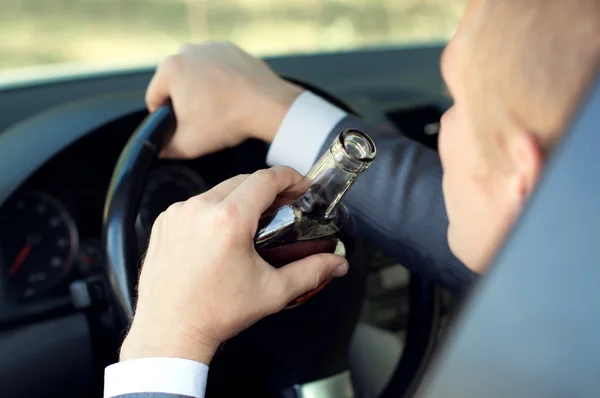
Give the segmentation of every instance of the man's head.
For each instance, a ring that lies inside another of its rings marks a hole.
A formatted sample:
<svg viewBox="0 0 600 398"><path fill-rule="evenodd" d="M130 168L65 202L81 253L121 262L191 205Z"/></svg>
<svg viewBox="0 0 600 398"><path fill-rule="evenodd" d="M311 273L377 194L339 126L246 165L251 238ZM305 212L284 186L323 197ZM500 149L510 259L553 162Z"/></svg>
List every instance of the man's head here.
<svg viewBox="0 0 600 398"><path fill-rule="evenodd" d="M468 267L479 272L484 270L529 196L534 189L547 155L553 148L567 125L598 69L600 58L600 0L472 0L459 28L444 52L442 59L442 73L455 104L443 115L439 146L444 173L443 187L450 224L448 234L450 248Z"/></svg>

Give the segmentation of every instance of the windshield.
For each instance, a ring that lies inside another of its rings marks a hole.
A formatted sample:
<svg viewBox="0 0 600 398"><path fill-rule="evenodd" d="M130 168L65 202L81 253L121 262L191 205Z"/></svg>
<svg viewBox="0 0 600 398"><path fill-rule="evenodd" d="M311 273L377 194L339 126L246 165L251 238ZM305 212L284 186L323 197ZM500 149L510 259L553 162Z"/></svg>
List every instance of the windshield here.
<svg viewBox="0 0 600 398"><path fill-rule="evenodd" d="M9 0L4 2L0 14L0 72L34 66L70 63L81 63L91 65L135 65L153 63L178 49L181 44L209 40L230 40L256 55L272 55L296 53L311 53L408 44L416 42L446 40L454 30L468 0L95 0Z"/></svg>

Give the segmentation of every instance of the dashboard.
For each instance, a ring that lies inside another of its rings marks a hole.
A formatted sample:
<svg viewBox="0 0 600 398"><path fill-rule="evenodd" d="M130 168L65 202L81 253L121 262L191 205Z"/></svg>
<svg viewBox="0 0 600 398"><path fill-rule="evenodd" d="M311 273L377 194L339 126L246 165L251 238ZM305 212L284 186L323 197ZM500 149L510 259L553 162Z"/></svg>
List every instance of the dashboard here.
<svg viewBox="0 0 600 398"><path fill-rule="evenodd" d="M40 316L55 312L67 312L73 308L69 287L74 281L98 278L104 267L101 244L103 207L106 193L114 166L123 147L131 134L147 114L144 110L122 117L91 132L59 152L34 173L5 201L0 210L0 325L29 322ZM154 219L171 204L208 190L221 181L237 174L248 173L265 167L266 145L258 141L248 141L240 146L198 159L186 161L159 160L155 162L146 182L146 190L141 201L135 228L143 251Z"/></svg>
<svg viewBox="0 0 600 398"><path fill-rule="evenodd" d="M0 209L0 328L29 323L40 319L74 311L70 287L75 282L99 279L105 267L101 242L104 201L114 166L130 135L147 115L146 111L137 110L125 114L107 123L103 120L93 131L79 131L70 144L53 154L34 171L6 198ZM205 191L227 178L243 173L250 173L265 166L267 146L259 141L249 140L242 145L194 160L157 160L148 176L135 225L140 253L145 249L153 221L169 205ZM440 120L440 107L426 104L387 111L386 118L409 137L436 149L436 137L428 131Z"/></svg>
<svg viewBox="0 0 600 398"><path fill-rule="evenodd" d="M73 282L99 279L104 267L103 250L101 246L102 218L105 197L114 166L130 135L147 115L138 101L126 96L82 104L76 109L65 107L56 114L45 114L25 122L2 137L6 148L14 144L15 151L0 159L0 169L10 169L11 173L0 175L2 188L14 186L12 192L0 191L0 323L0 329L72 312L74 308L70 288ZM263 142L250 140L239 146L197 159L184 161L157 160L149 174L135 226L140 253L144 250L154 219L171 204L205 191L223 180L242 173L250 173L265 166L267 147ZM436 149L436 126L443 108L431 101L382 110L378 107L378 116L393 124L410 138ZM28 145L28 152L18 153L24 140L29 140L40 144ZM52 126L48 132L39 132L46 125Z"/></svg>

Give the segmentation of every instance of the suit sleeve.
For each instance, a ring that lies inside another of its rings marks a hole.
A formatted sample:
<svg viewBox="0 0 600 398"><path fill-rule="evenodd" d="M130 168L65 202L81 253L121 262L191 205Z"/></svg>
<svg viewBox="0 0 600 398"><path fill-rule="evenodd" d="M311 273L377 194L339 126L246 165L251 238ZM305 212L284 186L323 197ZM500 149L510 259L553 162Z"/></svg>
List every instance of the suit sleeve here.
<svg viewBox="0 0 600 398"><path fill-rule="evenodd" d="M355 128L369 134L376 144L377 156L370 168L359 177L344 198L344 202L355 217L360 234L379 245L408 269L421 275L456 293L461 293L477 276L465 267L450 251L447 241L448 220L445 208L442 191L442 171L439 157L436 152L427 148L384 126L371 125L354 116L346 116L333 128L321 149L321 154L327 150L330 142L344 129Z"/></svg>
<svg viewBox="0 0 600 398"><path fill-rule="evenodd" d="M308 91L300 95L286 115L269 150L266 161L270 165L287 165L305 174L320 154L327 150L330 143L344 128L356 128L365 132L373 138L377 147L377 157L372 166L360 177L344 199L344 203L350 208L355 217L361 234L380 246L411 271L416 272L456 293L460 293L477 277L452 255L448 247L446 235L448 224L441 187L442 170L438 154L388 128L369 124L358 118L349 115Z"/></svg>

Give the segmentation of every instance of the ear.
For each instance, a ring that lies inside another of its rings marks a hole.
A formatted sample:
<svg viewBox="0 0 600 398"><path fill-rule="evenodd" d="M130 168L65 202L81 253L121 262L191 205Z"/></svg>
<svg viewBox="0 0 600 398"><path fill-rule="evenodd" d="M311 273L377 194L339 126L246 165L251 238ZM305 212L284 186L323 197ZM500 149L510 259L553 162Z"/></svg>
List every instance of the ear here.
<svg viewBox="0 0 600 398"><path fill-rule="evenodd" d="M535 189L538 180L543 170L544 161L543 148L533 134L526 132L520 132L511 137L510 148L511 156L514 166L513 192L518 200L522 205L528 199Z"/></svg>

